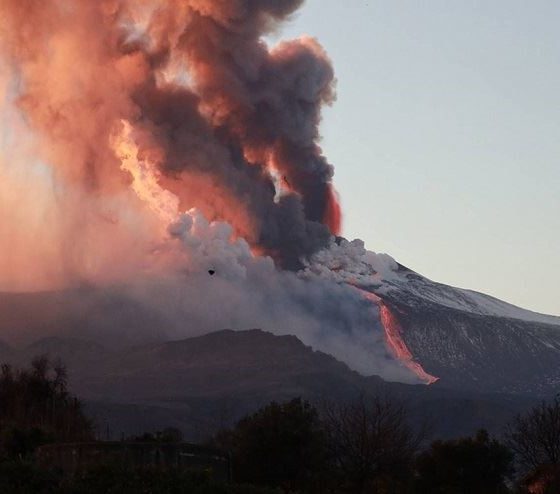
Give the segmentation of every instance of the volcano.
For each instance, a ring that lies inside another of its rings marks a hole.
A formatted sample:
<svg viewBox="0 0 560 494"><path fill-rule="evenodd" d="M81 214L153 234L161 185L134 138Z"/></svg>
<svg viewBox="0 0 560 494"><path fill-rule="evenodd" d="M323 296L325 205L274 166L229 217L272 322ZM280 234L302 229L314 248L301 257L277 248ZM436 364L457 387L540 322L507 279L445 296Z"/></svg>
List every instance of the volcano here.
<svg viewBox="0 0 560 494"><path fill-rule="evenodd" d="M560 383L560 318L528 311L481 293L453 287L432 281L397 263L395 268L382 276L375 271L375 281L364 289L381 308L375 327L384 328L387 351L397 359L405 360L402 365L414 371L418 369L431 378L422 380L437 387L485 393L503 393L537 397L554 395ZM42 346L30 346L24 353L28 359L34 354L47 353L68 358L66 338L75 337L93 342L86 361L95 362L97 344L111 341L113 348L169 341L169 328L177 322L151 307L125 295L123 291L94 289L90 287L72 291L25 294L0 294L1 321L0 333L17 345L30 344L35 336L64 338L50 340L43 353ZM9 354L7 345L2 345L0 354L4 357ZM80 359L71 358L73 365L80 365ZM290 328L283 328L280 334L290 334ZM352 367L352 356L344 362ZM114 346L115 339L120 340L120 345ZM188 326L191 322L187 319L182 323ZM193 335L209 332L200 330Z"/></svg>
<svg viewBox="0 0 560 494"><path fill-rule="evenodd" d="M0 290L10 292L0 296L0 338L20 347L51 336L50 344L27 347L22 357L43 351L60 355L76 369L102 361L100 345L117 354L135 346L189 339L228 328L239 330L258 328L277 337L295 335L306 348L330 355L361 376L379 376L387 381L489 392L549 395L560 382L560 319L531 313L483 295L434 283L386 256L367 251L362 241L340 239L343 215L334 179L335 169L322 151L320 127L323 107L336 101L335 74L329 56L317 40L306 36L272 45L266 38L300 9L303 0L256 0L249 2L198 0L79 2L54 1L25 4L17 0L2 0L0 10L0 81ZM0 345L0 357L11 350ZM169 375L161 374L160 389Z"/></svg>
<svg viewBox="0 0 560 494"><path fill-rule="evenodd" d="M432 281L404 266L398 265L394 275L380 283L372 289L389 309L400 330L400 336L416 362L427 372L438 377L441 386L474 390L534 395L552 395L557 392L560 381L560 317L541 314L526 310L481 293L453 287Z"/></svg>

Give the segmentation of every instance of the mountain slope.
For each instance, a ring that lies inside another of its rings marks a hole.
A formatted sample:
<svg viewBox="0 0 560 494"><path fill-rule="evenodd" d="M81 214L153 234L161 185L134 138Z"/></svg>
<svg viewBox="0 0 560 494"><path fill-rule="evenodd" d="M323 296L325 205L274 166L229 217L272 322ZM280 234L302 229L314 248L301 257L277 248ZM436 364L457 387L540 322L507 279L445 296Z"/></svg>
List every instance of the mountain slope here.
<svg viewBox="0 0 560 494"><path fill-rule="evenodd" d="M439 378L438 386L484 392L513 393L547 397L560 390L560 317L539 314L519 308L483 294L456 288L434 282L397 263L387 256L372 255L360 268L365 274L358 278L355 272L347 272L347 279L336 279L348 269L335 258L332 265L322 264L336 276L333 281L352 284L371 296L371 303L381 300L396 321L398 326L391 336L400 338L403 345L400 349L409 361L406 367L413 370L417 362L426 375ZM10 343L26 343L38 337L64 337L67 346L70 337L87 339L102 344L106 347L84 348L71 345L63 352L61 341L44 339L25 354L49 353L51 346L63 353L62 358L69 363L79 360L83 369L89 365L93 370L99 362L109 366L112 351L124 359L117 367L122 370L125 363L131 367L126 371L134 375L134 358L141 362L166 356L166 345L151 350L157 354L122 356L121 351L131 345L167 341L170 334L202 334L187 317L177 318L127 295L128 290L84 288L62 292L27 294L0 294L0 335ZM243 361L224 361L224 368L236 369L253 359L254 355L244 354ZM153 382L165 387L171 385L171 381L164 383L154 370ZM372 331L383 326L383 311L379 311L381 320L379 325L372 319ZM371 345L379 350L378 335L371 334ZM262 372L275 363L273 358L263 363ZM342 261L349 260L348 252L342 249ZM384 358L382 349L370 358ZM187 369L185 361L173 363L181 368ZM0 357L10 352L8 347L0 350ZM352 365L352 352L348 352L347 364ZM92 394L98 384L92 380L90 389ZM213 382L209 375L205 381L208 386ZM170 369L168 380L172 379L174 369ZM255 345L260 338L254 333ZM291 333L288 326L282 332ZM122 378L116 375L115 383Z"/></svg>
<svg viewBox="0 0 560 494"><path fill-rule="evenodd" d="M521 308L490 296L471 290L458 288L435 282L399 264L395 276L388 277L376 291L381 294L385 293L389 295L398 292L400 300L407 300L409 305L420 305L428 303L483 316L501 317L531 322L560 326L560 317L538 313Z"/></svg>
<svg viewBox="0 0 560 494"><path fill-rule="evenodd" d="M428 424L436 436L449 437L472 433L483 426L498 435L512 417L534 405L534 400L521 397L450 390L437 385L431 386L388 383L376 377L362 376L330 356L313 350L293 336L278 336L258 330L240 331L225 330L198 337L172 342L151 344L111 351L92 345L97 353L95 361L89 360L88 343L73 339L46 339L19 352L22 364L34 350L49 354L51 358L75 355L69 367L71 390L86 399L88 412L95 418L100 433L105 437L108 431L114 437L172 426L182 429L190 439L199 440L273 400L281 401L300 396L312 401L320 407L324 401L342 402L355 399L362 393L386 396L406 403L412 423L420 425Z"/></svg>
<svg viewBox="0 0 560 494"><path fill-rule="evenodd" d="M362 377L329 355L312 350L294 336L276 336L259 330L239 331L226 330L183 340L135 347L100 356L94 368L77 365L73 385L82 396L92 399L111 399L130 402L155 402L179 399L183 396L214 399L229 396L263 402L282 396L286 398L302 394L327 397L331 392L339 395L356 393ZM314 384L310 389L306 384L310 382Z"/></svg>
<svg viewBox="0 0 560 494"><path fill-rule="evenodd" d="M414 358L427 372L440 378L440 385L484 391L516 393L545 396L557 393L560 388L560 317L539 314L519 308L483 294L435 283L400 265L394 275L375 287L374 292L381 297L401 326L401 336Z"/></svg>

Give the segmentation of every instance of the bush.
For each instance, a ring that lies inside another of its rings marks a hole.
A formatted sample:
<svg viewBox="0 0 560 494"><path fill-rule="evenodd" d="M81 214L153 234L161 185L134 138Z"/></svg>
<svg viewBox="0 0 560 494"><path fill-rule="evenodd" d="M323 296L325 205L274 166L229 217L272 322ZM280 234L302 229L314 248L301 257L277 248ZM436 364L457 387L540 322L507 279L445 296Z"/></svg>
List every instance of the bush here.
<svg viewBox="0 0 560 494"><path fill-rule="evenodd" d="M33 360L30 369L17 370L8 365L2 365L0 372L0 452L5 456L22 459L29 457L37 446L53 441L75 441L91 439L92 432L91 422L85 417L80 401L68 392L66 370L61 364L54 365L45 357L39 357Z"/></svg>
<svg viewBox="0 0 560 494"><path fill-rule="evenodd" d="M507 447L495 440L491 440L486 431L481 431L473 438L468 438L446 441L437 441L432 444L429 450L419 455L416 463L417 473L417 494L497 494L509 492L506 486L506 478L512 474L512 466L513 456Z"/></svg>
<svg viewBox="0 0 560 494"><path fill-rule="evenodd" d="M166 470L123 468L116 466L106 466L84 470L71 477L64 478L61 472L39 468L30 462L6 461L0 463L0 492L8 494L164 494L276 494L273 490L244 485L233 485L213 482L205 473L177 470Z"/></svg>
<svg viewBox="0 0 560 494"><path fill-rule="evenodd" d="M280 487L289 492L304 491L314 484L325 465L325 447L324 436L316 409L302 399L295 399L284 404L272 403L253 414L241 420L233 430L223 431L216 437L214 444L224 450L230 451L233 456L233 474L236 481L271 487Z"/></svg>
<svg viewBox="0 0 560 494"><path fill-rule="evenodd" d="M249 486L237 486L213 482L210 477L200 472L191 472L183 470L135 469L104 466L82 472L62 485L59 494L138 494L142 493L151 494L273 494L273 491L265 490Z"/></svg>
<svg viewBox="0 0 560 494"><path fill-rule="evenodd" d="M59 472L41 469L31 462L11 461L0 462L0 492L8 494L47 494L56 493L62 477Z"/></svg>

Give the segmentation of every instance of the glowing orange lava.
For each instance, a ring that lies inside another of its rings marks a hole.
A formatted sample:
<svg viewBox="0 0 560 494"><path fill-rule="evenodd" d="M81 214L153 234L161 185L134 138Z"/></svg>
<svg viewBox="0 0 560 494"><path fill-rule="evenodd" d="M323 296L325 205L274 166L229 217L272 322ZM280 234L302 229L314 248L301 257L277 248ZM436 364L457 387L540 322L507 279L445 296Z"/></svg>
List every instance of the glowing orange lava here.
<svg viewBox="0 0 560 494"><path fill-rule="evenodd" d="M379 307L381 322L385 332L386 342L388 347L392 354L417 376L420 380L429 385L434 383L440 379L431 375L425 371L421 365L415 361L413 356L402 337L402 329L397 319L386 304L376 295L361 289L359 289L366 299L374 303Z"/></svg>
<svg viewBox="0 0 560 494"><path fill-rule="evenodd" d="M342 227L342 212L337 192L331 184L328 189L328 197L326 207L325 215L323 221L329 228L333 235L340 235Z"/></svg>
<svg viewBox="0 0 560 494"><path fill-rule="evenodd" d="M151 165L148 161L140 161L138 158L138 148L132 136L132 128L129 122L122 120L121 123L122 127L121 132L112 136L112 145L116 155L121 161L121 169L129 172L133 180L131 186L138 197L155 213L164 221L163 225L166 227L170 223L176 220L179 215L179 201L177 197L166 189L162 188L159 182L160 175L156 167Z"/></svg>

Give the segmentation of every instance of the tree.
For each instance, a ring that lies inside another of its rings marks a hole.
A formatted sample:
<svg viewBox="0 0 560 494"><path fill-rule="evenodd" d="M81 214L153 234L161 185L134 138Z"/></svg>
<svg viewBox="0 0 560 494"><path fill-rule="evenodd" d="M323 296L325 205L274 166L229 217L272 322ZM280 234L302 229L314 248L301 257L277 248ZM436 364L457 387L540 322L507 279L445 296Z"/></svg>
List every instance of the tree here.
<svg viewBox="0 0 560 494"><path fill-rule="evenodd" d="M558 494L560 491L560 465L544 465L537 468L520 480L520 492L532 494Z"/></svg>
<svg viewBox="0 0 560 494"><path fill-rule="evenodd" d="M497 494L509 492L506 486L506 479L512 472L513 455L506 446L490 438L487 432L483 430L477 433L473 438L464 438L455 440L434 442L429 449L418 456L416 463L417 478L416 483L416 493L421 494Z"/></svg>
<svg viewBox="0 0 560 494"><path fill-rule="evenodd" d="M544 401L525 415L518 416L508 428L505 441L515 454L517 462L522 472L529 472L545 465L551 466L560 465L560 396L548 403Z"/></svg>
<svg viewBox="0 0 560 494"><path fill-rule="evenodd" d="M316 409L308 403L298 398L286 403L281 404L274 402L239 421L234 430L219 432L213 444L233 454L233 474L236 481L250 483L262 486L279 487L289 492L305 490L315 482L317 474L323 467L325 455L324 438Z"/></svg>
<svg viewBox="0 0 560 494"><path fill-rule="evenodd" d="M0 452L11 457L22 458L30 454L38 445L54 441L71 441L91 438L91 423L84 415L81 403L67 391L66 370L62 364L53 365L46 357L38 357L33 360L29 369L18 370L8 365L3 365L0 370Z"/></svg>
<svg viewBox="0 0 560 494"><path fill-rule="evenodd" d="M406 410L402 404L378 397L372 398L362 397L350 404L326 404L323 413L323 421L326 432L329 461L333 464L334 482L338 484L337 492L366 493L390 492L394 493L407 492L411 483L414 458L422 439L422 434L414 432L408 423Z"/></svg>

